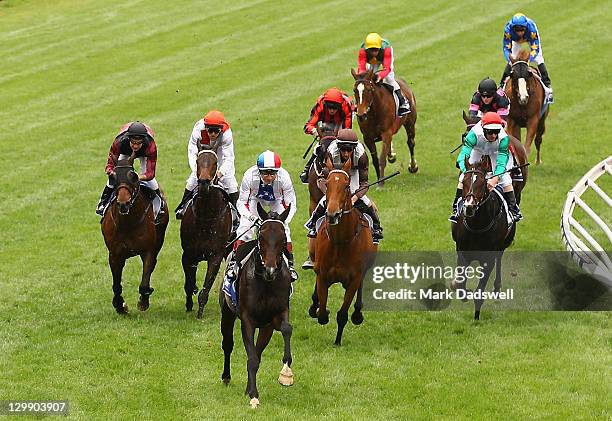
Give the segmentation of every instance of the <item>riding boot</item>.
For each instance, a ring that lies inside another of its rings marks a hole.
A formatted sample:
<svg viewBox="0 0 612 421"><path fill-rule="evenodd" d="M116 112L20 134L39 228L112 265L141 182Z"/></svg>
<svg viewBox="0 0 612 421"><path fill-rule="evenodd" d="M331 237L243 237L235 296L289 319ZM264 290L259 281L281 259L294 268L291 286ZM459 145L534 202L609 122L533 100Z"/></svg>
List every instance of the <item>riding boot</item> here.
<svg viewBox="0 0 612 421"><path fill-rule="evenodd" d="M286 248L284 252L287 258L288 268L290 273L291 279L292 282L297 280L298 279L298 275L294 267L294 257L292 252L289 252Z"/></svg>
<svg viewBox="0 0 612 421"><path fill-rule="evenodd" d="M237 264L235 258L236 251L232 250L227 257L226 260L227 263L224 275L224 284L228 283L231 284L236 280L238 271Z"/></svg>
<svg viewBox="0 0 612 421"><path fill-rule="evenodd" d="M371 217L373 222L373 227L372 232L373 242L377 244L383 239L383 230L381 226L379 217L375 208L373 205L366 207L362 207L358 209L361 211Z"/></svg>
<svg viewBox="0 0 612 421"><path fill-rule="evenodd" d="M453 202L452 209L452 213L448 220L453 223L457 223L458 217L458 202L459 200L462 196L462 189L457 188L459 189L456 190L456 195Z"/></svg>
<svg viewBox="0 0 612 421"><path fill-rule="evenodd" d="M187 189L185 189L183 196L180 203L179 204L175 209L176 219L182 219L184 212L184 207L194 192Z"/></svg>
<svg viewBox="0 0 612 421"><path fill-rule="evenodd" d="M520 221L523 217L518 206L516 201L516 197L514 191L503 192L504 199L506 200L512 218L514 222Z"/></svg>
<svg viewBox="0 0 612 421"><path fill-rule="evenodd" d="M499 88L502 89L504 88L504 83L507 77L510 76L511 70L511 65L508 63L505 68L499 85Z"/></svg>
<svg viewBox="0 0 612 421"><path fill-rule="evenodd" d="M308 184L308 175L311 164L313 163L316 157L317 156L313 153L310 157L305 166L303 171L302 172L299 176L299 177L303 184Z"/></svg>
<svg viewBox="0 0 612 421"><path fill-rule="evenodd" d="M161 201L160 208L154 222L156 225L160 223L162 214L165 214L164 205L165 207L165 201L161 192L159 188L155 190L156 195L157 194Z"/></svg>
<svg viewBox="0 0 612 421"><path fill-rule="evenodd" d="M114 189L111 187L105 186L96 209L96 214L100 215L98 216L103 216L104 210L112 193Z"/></svg>
<svg viewBox="0 0 612 421"><path fill-rule="evenodd" d="M411 112L409 103L401 91L401 89L398 89L394 91L394 92L398 99L399 104L398 111L398 117L401 117Z"/></svg>
<svg viewBox="0 0 612 421"><path fill-rule="evenodd" d="M326 210L324 205L320 202L315 209L310 219L305 225L309 230L307 237L312 238L316 238L317 233L316 230L316 223L318 219L324 216Z"/></svg>
<svg viewBox="0 0 612 421"><path fill-rule="evenodd" d="M538 69L540 73L542 81L546 87L551 88L551 82L545 63L541 63L538 65Z"/></svg>

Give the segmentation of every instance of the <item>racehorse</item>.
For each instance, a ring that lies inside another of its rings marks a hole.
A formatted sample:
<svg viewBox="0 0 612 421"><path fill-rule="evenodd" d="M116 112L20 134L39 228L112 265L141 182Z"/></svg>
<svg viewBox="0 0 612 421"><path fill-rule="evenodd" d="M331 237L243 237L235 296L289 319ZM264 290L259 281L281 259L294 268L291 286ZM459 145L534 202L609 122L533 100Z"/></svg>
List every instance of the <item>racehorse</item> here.
<svg viewBox="0 0 612 421"><path fill-rule="evenodd" d="M335 345L341 345L342 334L348 319L348 310L356 293L356 300L351 318L352 324L359 325L364 321L361 310L363 306L362 297L363 278L373 263L378 246L373 243L371 231L368 223L359 211L352 207L349 172L351 167L351 159L348 159L341 169L333 169L331 161L327 158L326 163L328 170L326 201L327 200L326 217L318 230L314 246L314 270L316 274L316 283L309 314L312 318L318 318L318 322L323 325L329 323L329 312L327 308L328 290L333 283L340 282L345 289L344 300L336 318L338 325Z"/></svg>
<svg viewBox="0 0 612 421"><path fill-rule="evenodd" d="M376 76L371 69L359 75L351 68L351 74L355 80L354 87L356 106L356 112L359 126L364 138L364 142L372 157L373 165L376 171L377 178L381 179L384 175L387 158L391 164L396 161L396 154L393 149L392 138L403 125L407 134L407 142L411 158L409 169L410 173L416 173L419 169L414 157L415 137L415 125L417 116L416 101L412 91L406 82L401 79L396 79L399 84L404 95L410 104L411 112L400 118L396 118L394 94L381 84L374 82ZM377 155L376 143L382 139L382 148L380 159ZM380 182L381 187L385 182Z"/></svg>
<svg viewBox="0 0 612 421"><path fill-rule="evenodd" d="M477 288L478 291L484 291L489 277L495 266L496 272L494 287L496 292L501 291L501 263L504 250L512 244L515 234L516 226L515 222L508 226L506 213L499 193L488 191L486 179L487 172L491 171L491 164L488 156L483 156L480 162L470 166L467 156L465 161L466 169L463 184L463 210L460 214L456 224L451 224L452 238L456 242L457 260L457 266L465 268L474 260L479 262L482 269ZM466 290L466 279L460 280L456 278L451 282L451 288ZM474 319L479 320L483 299L475 299L475 308Z"/></svg>
<svg viewBox="0 0 612 421"><path fill-rule="evenodd" d="M118 160L112 179L112 183L115 187L114 198L108 208L101 222L101 228L105 243L109 251L109 263L113 278L113 288L114 296L112 302L118 314L128 314L128 307L122 296L122 273L126 260L131 257L139 255L143 263L142 279L139 288L140 298L138 304L138 309L144 311L148 309L150 296L154 290L150 285L150 279L157 261L157 256L163 244L167 225L169 221L167 206L164 199L163 204L164 213L160 218L159 224L155 225L153 208L151 196L156 193L145 194L144 187L140 185L138 175L133 169L134 155L127 159Z"/></svg>
<svg viewBox="0 0 612 421"><path fill-rule="evenodd" d="M186 311L192 311L193 305L192 297L198 290L196 283L197 264L204 259L208 262L207 269L202 288L198 296L198 308L197 318L201 318L205 306L208 301L209 294L220 267L223 259L227 254L227 245L230 238L232 227L232 218L229 198L222 188L214 184L216 177L218 160L215 151L203 148L198 141L198 153L196 161L197 169L198 187L192 202L186 209L182 219L180 233L183 252L182 257L182 265L185 276L184 288L186 296Z"/></svg>
<svg viewBox="0 0 612 421"><path fill-rule="evenodd" d="M525 145L527 154L529 156L534 138L537 151L536 164L542 163L540 149L545 128L545 121L548 114L548 106L542 114L545 97L545 92L540 81L540 76L537 70L529 66L529 51L521 50L515 59L511 54L510 58L512 69L510 75L510 83L506 83L505 88L506 95L510 100L510 106L507 131L515 137L521 139L521 128L526 127Z"/></svg>
<svg viewBox="0 0 612 421"><path fill-rule="evenodd" d="M522 191L527 182L528 174L528 167L525 165L528 161L528 156L524 145L517 138L510 134L508 134L510 142L509 146L510 152L512 155L516 166L524 166L520 169L514 170L510 173L513 179L513 186L517 202L520 205ZM463 110L463 119L466 124L466 130L462 136L462 141L463 141L473 126L477 124L480 119L479 117L474 117L467 115Z"/></svg>
<svg viewBox="0 0 612 421"><path fill-rule="evenodd" d="M224 367L221 380L228 385L231 379L230 368L230 359L233 348L233 328L236 317L240 317L243 342L248 358L247 368L248 376L246 391L250 398L250 407L255 408L260 404L256 381L256 376L263 352L270 340L274 330L281 330L284 341L283 367L279 376L279 382L286 387L293 384L292 360L290 342L293 327L289 324L289 301L291 290L291 278L283 252L287 242L284 223L290 211L289 207L279 215L273 212L267 213L258 203L257 210L262 222L260 226L256 244L248 258L242 265L239 275L237 293L238 309L224 292L220 289L222 347L224 352ZM238 248L236 256L240 256L242 249L248 247L248 242ZM259 332L256 345L254 345L255 328L259 328Z"/></svg>
<svg viewBox="0 0 612 421"><path fill-rule="evenodd" d="M323 124L316 127L319 140L316 152L317 157L310 167L308 175L308 187L310 199L309 208L310 215L313 212L320 200L324 195L324 182L327 176L327 170L324 163L327 149L333 140L335 140L340 126L332 124Z"/></svg>

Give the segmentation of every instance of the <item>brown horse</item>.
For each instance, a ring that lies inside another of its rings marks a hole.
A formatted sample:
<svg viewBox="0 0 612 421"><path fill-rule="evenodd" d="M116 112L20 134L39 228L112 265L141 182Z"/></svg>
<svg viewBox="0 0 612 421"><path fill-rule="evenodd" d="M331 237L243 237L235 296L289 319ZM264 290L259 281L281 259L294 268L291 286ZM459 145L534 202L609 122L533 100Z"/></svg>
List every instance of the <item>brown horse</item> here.
<svg viewBox="0 0 612 421"><path fill-rule="evenodd" d="M327 170L323 161L328 147L334 139L335 140L340 126L323 124L318 126L317 127L318 136L319 140L316 152L317 157L310 167L308 175L308 187L310 199L309 209L310 215L313 212L320 200L324 195L324 182L327 176Z"/></svg>
<svg viewBox="0 0 612 421"><path fill-rule="evenodd" d="M515 222L509 227L507 223L507 216L498 193L487 190L486 174L491 170L491 164L488 156L483 156L480 162L472 165L466 160L466 170L463 185L464 206L456 224L451 224L452 238L456 242L457 260L457 267L464 268L469 266L472 261L478 261L482 269L477 288L478 291L484 291L489 277L495 266L496 272L494 287L495 291L501 291L501 270L502 256L505 249L511 245L514 239L516 228ZM466 290L466 280L455 278L451 285L453 289ZM483 299L475 299L475 308L474 319L479 320Z"/></svg>
<svg viewBox="0 0 612 421"><path fill-rule="evenodd" d="M531 146L534 136L537 151L536 164L542 163L540 149L545 128L545 121L548 114L548 107L542 115L542 109L545 98L545 93L540 81L539 71L529 66L529 51L521 50L517 58L510 56L512 70L510 74L510 82L505 85L506 94L510 100L510 107L507 131L520 140L522 127L526 128L525 144L527 155L530 156Z"/></svg>
<svg viewBox="0 0 612 421"><path fill-rule="evenodd" d="M526 184L528 177L528 167L523 165L528 164L528 156L524 145L515 137L510 134L508 134L510 142L509 148L514 160L514 166L525 166L518 170L511 171L511 175L513 179L513 186L517 202L520 205L522 191ZM463 111L463 119L467 126L465 131L462 136L462 141L474 125L476 125L480 119L479 117L471 117Z"/></svg>
<svg viewBox="0 0 612 421"><path fill-rule="evenodd" d="M230 368L230 359L234 344L233 329L236 317L240 317L243 342L248 358L247 366L248 376L246 391L250 398L250 406L255 409L259 404L259 394L257 389L256 378L262 354L275 330L281 331L284 341L283 367L279 376L279 382L286 387L293 384L292 360L290 342L293 327L289 324L289 301L291 290L291 278L283 252L287 242L284 223L289 213L289 208L279 215L272 212L268 215L258 203L257 210L262 221L255 246L240 270L237 292L238 309L222 290L220 290L222 346L224 353L224 367L221 380L228 385L231 379ZM246 243L237 249L238 254L251 243ZM255 346L255 331L258 327L259 332Z"/></svg>
<svg viewBox="0 0 612 421"><path fill-rule="evenodd" d="M122 296L122 273L126 260L131 257L139 255L143 263L142 279L139 288L140 297L137 308L142 311L147 310L149 306L149 297L154 290L150 286L150 279L157 261L157 256L163 244L167 225L169 221L167 206L164 199L163 204L164 213L161 217L159 224L155 226L152 202L145 194L139 182L138 175L133 169L134 154L127 160L118 160L112 182L115 187L115 197L106 212L101 222L101 228L105 243L109 251L109 262L113 278L113 288L114 296L112 302L117 312L124 314L128 312L128 307Z"/></svg>
<svg viewBox="0 0 612 421"><path fill-rule="evenodd" d="M394 94L382 85L374 82L375 75L371 69L358 75L352 68L351 73L355 80L354 87L356 106L356 112L359 126L364 138L364 143L369 150L378 180L384 176L387 157L392 164L396 159L396 155L393 149L392 138L403 125L407 134L407 142L411 158L409 169L410 173L416 173L419 169L414 157L415 137L415 125L417 117L416 101L412 91L406 82L400 79L396 79L399 84L404 95L410 104L411 112L400 118L396 117ZM380 159L377 155L376 143L382 139L382 148ZM381 187L385 182L380 182Z"/></svg>
<svg viewBox="0 0 612 421"><path fill-rule="evenodd" d="M209 294L222 262L227 253L227 245L230 239L232 227L232 218L229 199L226 193L219 187L213 184L216 177L218 160L215 151L204 149L198 141L199 150L196 162L197 168L198 187L192 202L186 209L182 219L180 233L183 252L182 257L182 265L185 276L184 288L186 296L186 310L191 311L193 307L192 297L198 290L196 283L197 264L204 259L208 262L207 269L202 288L198 296L199 309L196 318L201 318L205 306L208 300Z"/></svg>
<svg viewBox="0 0 612 421"><path fill-rule="evenodd" d="M326 218L319 228L314 247L314 270L316 274L316 283L309 314L312 318L318 318L318 322L323 325L329 323L329 312L327 308L328 290L333 283L340 282L345 290L344 301L336 316L338 328L334 345L341 345L342 334L348 319L348 310L355 295L357 296L351 320L356 326L364 322L361 310L363 306L362 297L363 278L373 263L378 246L373 243L371 231L368 224L359 211L352 207L349 171L351 167L351 159L347 160L341 170L334 170L331 162L328 158L326 165L329 171L326 197L327 203Z"/></svg>

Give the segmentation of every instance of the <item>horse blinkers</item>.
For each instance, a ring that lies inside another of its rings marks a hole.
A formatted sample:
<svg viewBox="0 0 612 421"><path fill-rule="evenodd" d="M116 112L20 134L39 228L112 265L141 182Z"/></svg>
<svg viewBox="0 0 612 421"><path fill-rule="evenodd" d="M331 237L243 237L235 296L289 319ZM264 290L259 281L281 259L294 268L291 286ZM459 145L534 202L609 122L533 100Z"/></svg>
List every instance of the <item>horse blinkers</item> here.
<svg viewBox="0 0 612 421"><path fill-rule="evenodd" d="M486 179L485 174L483 171L471 169L465 172L466 177L469 173L472 177L468 192L464 197L463 210L464 215L467 219L473 217L481 206L485 203L489 196L486 186ZM474 189L479 174L483 176L483 193L479 195L480 191L475 192ZM465 183L465 176L464 181Z"/></svg>

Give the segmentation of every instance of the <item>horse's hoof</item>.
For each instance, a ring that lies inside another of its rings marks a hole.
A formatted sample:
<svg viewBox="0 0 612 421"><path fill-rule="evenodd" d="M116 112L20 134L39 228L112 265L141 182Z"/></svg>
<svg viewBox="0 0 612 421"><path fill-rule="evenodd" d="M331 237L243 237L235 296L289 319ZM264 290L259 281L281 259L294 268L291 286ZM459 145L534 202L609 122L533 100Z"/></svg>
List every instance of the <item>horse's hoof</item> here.
<svg viewBox="0 0 612 421"><path fill-rule="evenodd" d="M480 320L480 311L475 311L474 318L474 320Z"/></svg>
<svg viewBox="0 0 612 421"><path fill-rule="evenodd" d="M230 384L231 378L231 376L225 376L227 377L222 376L222 380L223 382L226 386Z"/></svg>
<svg viewBox="0 0 612 421"><path fill-rule="evenodd" d="M196 316L197 319L202 319L203 315L203 308L199 308L197 313Z"/></svg>
<svg viewBox="0 0 612 421"><path fill-rule="evenodd" d="M256 409L260 404L258 398L252 398L249 403L249 404L252 409Z"/></svg>
<svg viewBox="0 0 612 421"><path fill-rule="evenodd" d="M414 173L418 172L418 165L414 165L416 166L410 166L409 168L409 172L414 174Z"/></svg>
<svg viewBox="0 0 612 421"><path fill-rule="evenodd" d="M397 158L396 154L392 154L388 156L388 162L391 163L395 163L397 159Z"/></svg>
<svg viewBox="0 0 612 421"><path fill-rule="evenodd" d="M536 160L536 165L541 165L542 164L542 160L540 159L541 160Z"/></svg>
<svg viewBox="0 0 612 421"><path fill-rule="evenodd" d="M324 325L326 325L329 321L329 316L330 312L329 310L325 310L327 311L323 314L320 314L320 310L318 313L318 320L319 324Z"/></svg>
<svg viewBox="0 0 612 421"><path fill-rule="evenodd" d="M294 382L293 377L293 373L290 367L285 363L280 373L279 378L278 380L281 385L285 386L289 386L293 385Z"/></svg>
<svg viewBox="0 0 612 421"><path fill-rule="evenodd" d="M186 303L186 312L190 312L193 311L193 303L188 303L190 302Z"/></svg>
<svg viewBox="0 0 612 421"><path fill-rule="evenodd" d="M124 301L121 305L115 308L117 313L120 314L124 314L124 315L129 313L129 310L127 305Z"/></svg>
<svg viewBox="0 0 612 421"><path fill-rule="evenodd" d="M450 286L451 290L456 290L461 287L463 286L464 282L460 282L455 279L454 278L451 282Z"/></svg>
<svg viewBox="0 0 612 421"><path fill-rule="evenodd" d="M364 319L363 315L361 311L357 312L353 312L351 316L351 320L354 325L361 325Z"/></svg>
<svg viewBox="0 0 612 421"><path fill-rule="evenodd" d="M317 314L318 308L313 305L311 305L308 311L309 316L312 318L317 318Z"/></svg>
<svg viewBox="0 0 612 421"><path fill-rule="evenodd" d="M147 298L147 300L143 300L142 297L139 301L137 306L139 311L146 311L149 307L149 302Z"/></svg>

